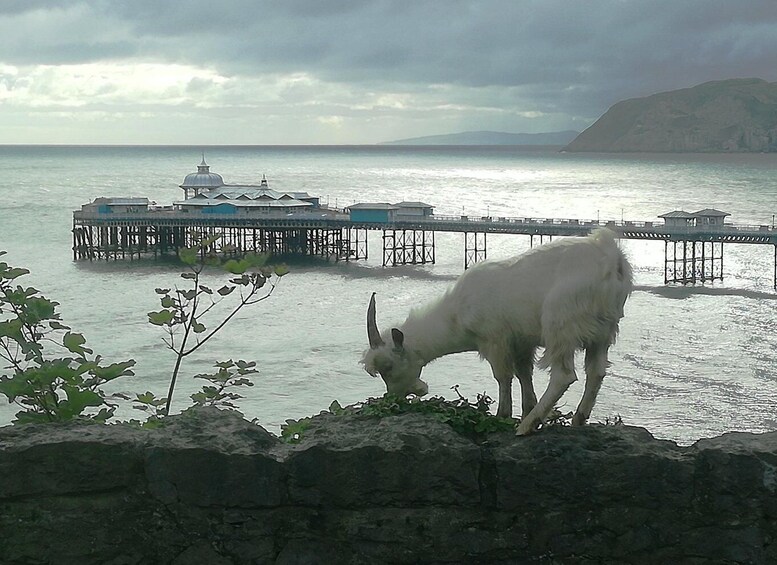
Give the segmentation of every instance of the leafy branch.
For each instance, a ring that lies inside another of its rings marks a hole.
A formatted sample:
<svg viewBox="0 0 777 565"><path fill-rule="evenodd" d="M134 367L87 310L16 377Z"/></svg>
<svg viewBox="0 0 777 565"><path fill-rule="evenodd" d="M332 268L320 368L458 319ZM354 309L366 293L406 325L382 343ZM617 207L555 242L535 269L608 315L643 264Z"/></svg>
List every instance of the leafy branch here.
<svg viewBox="0 0 777 565"><path fill-rule="evenodd" d="M87 347L85 337L63 324L57 309L58 303L47 299L36 289L18 284L17 280L30 272L26 269L12 267L5 262L0 262L0 358L7 364L0 375L0 393L21 409L16 415L16 423L72 420L78 417L104 422L113 415L116 406L102 389L103 385L119 377L131 375L135 360L130 360L104 365L100 356ZM0 257L7 253L0 250Z"/></svg>
<svg viewBox="0 0 777 565"><path fill-rule="evenodd" d="M210 236L202 239L193 246L179 249L179 257L189 270L181 274L181 278L189 282L188 287L158 288L154 290L160 297L161 310L148 312L149 323L165 328L167 335L163 341L176 355L163 414L169 414L174 391L184 358L201 348L244 308L261 302L270 297L281 277L288 272L285 266L271 267L267 265L267 255L249 254L239 259L231 258L223 262L217 256L209 255L204 261L205 252L220 236ZM215 290L201 282L201 275L206 266L218 266L234 276L227 283ZM227 314L209 329L205 323L205 318L215 308L228 298L234 302ZM216 373L215 380L223 378L220 373Z"/></svg>
<svg viewBox="0 0 777 565"><path fill-rule="evenodd" d="M255 386L247 376L259 372L255 369L256 363L239 360L235 362L230 360L214 364L219 369L215 373L197 374L194 378L203 379L211 383L211 385L204 385L201 391L190 395L196 406L219 406L234 409L238 407L232 402L243 397L230 390L242 386Z"/></svg>

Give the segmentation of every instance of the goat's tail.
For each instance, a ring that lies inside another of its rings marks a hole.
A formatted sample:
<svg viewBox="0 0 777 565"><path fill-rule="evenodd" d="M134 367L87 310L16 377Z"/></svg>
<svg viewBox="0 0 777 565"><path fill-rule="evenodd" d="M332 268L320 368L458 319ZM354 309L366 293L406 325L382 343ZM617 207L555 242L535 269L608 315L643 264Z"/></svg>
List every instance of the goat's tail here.
<svg viewBox="0 0 777 565"><path fill-rule="evenodd" d="M603 274L606 279L613 277L622 284L628 295L633 287L633 274L631 266L618 245L615 234L612 230L605 228L598 228L591 233L589 237L606 255L609 260L605 263L607 271Z"/></svg>

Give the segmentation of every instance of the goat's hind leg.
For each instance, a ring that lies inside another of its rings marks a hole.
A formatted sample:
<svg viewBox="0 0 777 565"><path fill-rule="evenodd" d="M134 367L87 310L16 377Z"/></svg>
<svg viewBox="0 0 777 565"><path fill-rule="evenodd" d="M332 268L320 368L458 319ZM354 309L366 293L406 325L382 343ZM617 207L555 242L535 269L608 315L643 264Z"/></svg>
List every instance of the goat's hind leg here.
<svg viewBox="0 0 777 565"><path fill-rule="evenodd" d="M551 367L550 378L548 386L536 405L525 418L523 418L516 431L517 435L526 435L532 432L550 412L571 384L577 380L574 368L574 351L572 353L565 355L561 361L553 363Z"/></svg>
<svg viewBox="0 0 777 565"><path fill-rule="evenodd" d="M584 425L590 416L605 375L608 364L607 355L609 346L602 344L596 344L586 348L585 359L585 365L586 379L584 393L573 417L572 422L573 425Z"/></svg>

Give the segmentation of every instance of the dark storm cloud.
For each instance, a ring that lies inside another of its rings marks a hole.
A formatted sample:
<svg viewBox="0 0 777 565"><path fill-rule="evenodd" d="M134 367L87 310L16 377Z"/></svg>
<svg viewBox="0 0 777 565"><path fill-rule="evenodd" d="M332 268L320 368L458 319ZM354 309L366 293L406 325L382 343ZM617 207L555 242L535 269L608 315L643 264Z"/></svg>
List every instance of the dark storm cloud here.
<svg viewBox="0 0 777 565"><path fill-rule="evenodd" d="M773 0L744 1L718 0L393 0L297 0L275 1L235 0L208 1L111 0L55 1L5 0L0 6L0 20L28 25L26 46L21 47L13 35L0 39L0 55L5 63L58 63L131 57L208 66L228 75L304 72L325 80L378 89L399 84L404 91L423 90L431 84L455 85L472 88L507 87L515 89L529 110L566 113L593 118L619 99L688 86L709 80L755 76L774 81L777 77L773 56L777 51L777 3ZM64 28L57 34L57 17Z"/></svg>

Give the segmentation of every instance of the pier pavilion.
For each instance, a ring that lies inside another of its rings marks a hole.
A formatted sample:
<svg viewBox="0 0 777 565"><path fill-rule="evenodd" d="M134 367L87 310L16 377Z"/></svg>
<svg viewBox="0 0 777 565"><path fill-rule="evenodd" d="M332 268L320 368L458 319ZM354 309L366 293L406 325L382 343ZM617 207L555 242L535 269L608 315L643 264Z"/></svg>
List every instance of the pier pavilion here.
<svg viewBox="0 0 777 565"><path fill-rule="evenodd" d="M73 212L73 257L77 260L119 259L173 253L179 248L192 245L203 235L220 235L210 251L221 253L265 252L277 255L294 254L349 261L368 258L367 231L383 232L383 266L434 263L436 259L434 233L439 232L463 233L464 269L487 258L487 234L529 235L531 246L559 236L584 236L598 227L609 227L622 239L664 241L664 279L666 283L694 284L723 279L723 247L725 243L772 245L774 258L773 281L777 290L777 229L768 225L744 225L723 222L729 213L711 209L690 213L679 210L660 215L661 221L607 221L551 218L471 216L443 216L434 214L432 206L421 202L379 203L357 203L343 210L321 206L319 198L303 192L278 192L271 189L265 178L257 185L227 185L220 175L211 172L203 159L196 173L187 175L180 187L184 192L184 199L167 206L159 206L145 198L98 198Z"/></svg>

